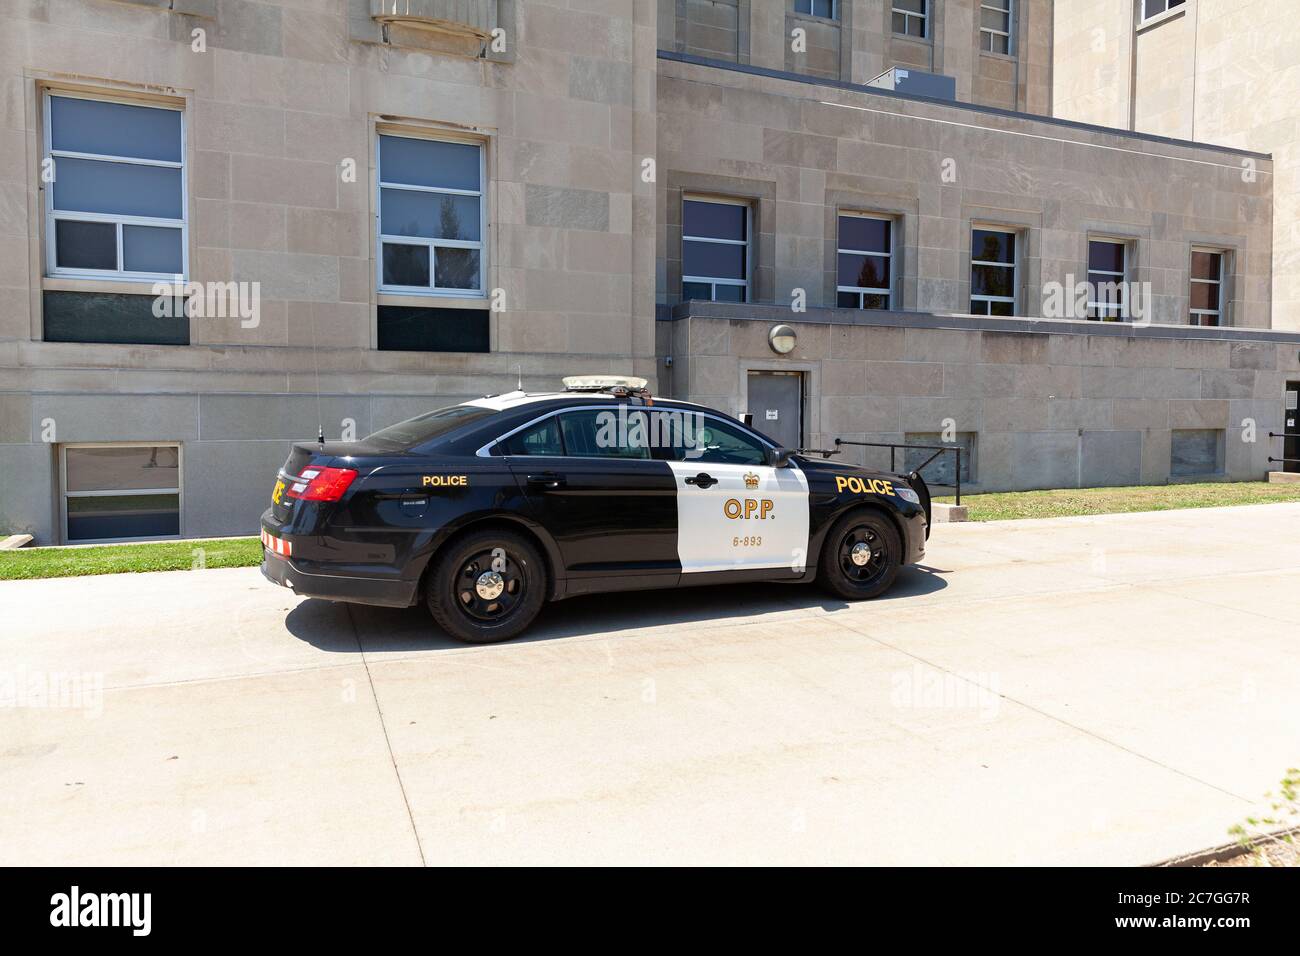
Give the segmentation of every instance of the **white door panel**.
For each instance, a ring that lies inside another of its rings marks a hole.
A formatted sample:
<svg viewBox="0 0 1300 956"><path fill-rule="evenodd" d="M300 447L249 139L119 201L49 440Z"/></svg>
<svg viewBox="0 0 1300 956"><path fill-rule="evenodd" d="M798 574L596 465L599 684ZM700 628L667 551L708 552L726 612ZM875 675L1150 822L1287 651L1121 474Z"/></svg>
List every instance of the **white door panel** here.
<svg viewBox="0 0 1300 956"><path fill-rule="evenodd" d="M768 466L685 462L669 462L677 483L678 549L683 573L773 568L801 569L806 565L809 528L808 482L798 466L776 468ZM706 489L687 481L703 474L717 481Z"/></svg>

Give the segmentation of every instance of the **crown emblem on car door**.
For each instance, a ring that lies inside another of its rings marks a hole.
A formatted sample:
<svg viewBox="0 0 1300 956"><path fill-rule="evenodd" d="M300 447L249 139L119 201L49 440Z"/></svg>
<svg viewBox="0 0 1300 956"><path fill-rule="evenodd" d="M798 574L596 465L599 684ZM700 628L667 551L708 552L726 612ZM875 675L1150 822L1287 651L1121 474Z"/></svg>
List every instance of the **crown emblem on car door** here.
<svg viewBox="0 0 1300 956"><path fill-rule="evenodd" d="M746 473L744 476L745 487L748 489L753 489L758 487L760 482L759 476L753 473Z"/></svg>

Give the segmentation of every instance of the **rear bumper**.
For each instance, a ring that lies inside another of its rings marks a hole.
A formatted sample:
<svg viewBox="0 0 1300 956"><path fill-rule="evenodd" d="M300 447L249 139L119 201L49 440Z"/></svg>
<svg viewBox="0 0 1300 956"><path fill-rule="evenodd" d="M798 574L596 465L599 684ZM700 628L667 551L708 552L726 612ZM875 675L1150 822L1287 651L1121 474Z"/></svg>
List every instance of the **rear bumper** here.
<svg viewBox="0 0 1300 956"><path fill-rule="evenodd" d="M415 603L417 582L308 573L294 566L292 560L264 550L261 573L271 582L291 589L296 595L328 600L396 607L408 607Z"/></svg>

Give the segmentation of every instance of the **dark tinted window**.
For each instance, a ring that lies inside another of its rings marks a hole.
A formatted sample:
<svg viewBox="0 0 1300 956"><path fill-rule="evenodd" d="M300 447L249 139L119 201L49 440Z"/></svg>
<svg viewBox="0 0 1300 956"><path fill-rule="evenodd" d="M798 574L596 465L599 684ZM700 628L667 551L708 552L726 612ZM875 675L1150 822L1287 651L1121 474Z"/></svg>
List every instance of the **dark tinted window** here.
<svg viewBox="0 0 1300 956"><path fill-rule="evenodd" d="M838 220L840 249L862 252L889 253L891 248L891 222L885 219L856 215L841 215Z"/></svg>
<svg viewBox="0 0 1300 956"><path fill-rule="evenodd" d="M987 262L1014 263L1015 259L1014 249L1016 237L1011 233L989 230L973 229L971 259Z"/></svg>
<svg viewBox="0 0 1300 956"><path fill-rule="evenodd" d="M724 423L714 418L704 418L699 428L695 430L691 444L683 449L679 459L687 462L761 465L766 463L765 447L758 439L737 428Z"/></svg>
<svg viewBox="0 0 1300 956"><path fill-rule="evenodd" d="M405 448L420 444L456 429L484 419L497 413L494 409L468 405L456 405L432 411L398 423L375 432L366 438L366 442L397 448Z"/></svg>
<svg viewBox="0 0 1300 956"><path fill-rule="evenodd" d="M650 459L649 425L645 412L634 411L622 416L614 409L590 409L561 414L559 420L566 455L576 457L609 457L639 459Z"/></svg>
<svg viewBox="0 0 1300 956"><path fill-rule="evenodd" d="M1088 266L1090 270L1113 272L1124 272L1125 247L1123 243L1104 241L1090 241Z"/></svg>
<svg viewBox="0 0 1300 956"><path fill-rule="evenodd" d="M530 455L563 456L564 450L557 417L550 417L544 421L512 436L502 443L500 453L510 455Z"/></svg>
<svg viewBox="0 0 1300 956"><path fill-rule="evenodd" d="M683 204L683 219L682 232L684 236L708 237L717 239L742 240L746 239L746 206L734 203L722 203L697 200L686 200Z"/></svg>

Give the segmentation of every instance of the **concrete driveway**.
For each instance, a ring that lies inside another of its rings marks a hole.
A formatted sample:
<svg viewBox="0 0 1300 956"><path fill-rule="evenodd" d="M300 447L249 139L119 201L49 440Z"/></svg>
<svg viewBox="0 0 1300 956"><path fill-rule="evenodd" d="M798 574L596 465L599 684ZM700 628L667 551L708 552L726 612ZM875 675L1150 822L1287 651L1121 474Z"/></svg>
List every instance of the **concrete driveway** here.
<svg viewBox="0 0 1300 956"><path fill-rule="evenodd" d="M527 640L470 648L443 639L420 609L389 611L300 600L248 569L0 583L0 677L19 706L0 707L0 864L391 863L640 863L1143 864L1220 842L1300 756L1300 638L1295 597L1300 576L1300 504L937 527L926 568L907 571L891 597L850 607L807 587L714 588L572 600L548 608Z"/></svg>

